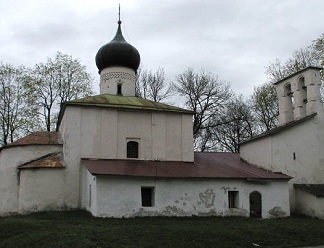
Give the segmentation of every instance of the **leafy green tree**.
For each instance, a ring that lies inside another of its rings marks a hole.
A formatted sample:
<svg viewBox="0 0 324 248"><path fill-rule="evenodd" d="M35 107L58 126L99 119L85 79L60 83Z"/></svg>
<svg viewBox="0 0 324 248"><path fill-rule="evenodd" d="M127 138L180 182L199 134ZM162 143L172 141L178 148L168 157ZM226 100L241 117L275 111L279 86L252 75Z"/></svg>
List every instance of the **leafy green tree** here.
<svg viewBox="0 0 324 248"><path fill-rule="evenodd" d="M0 63L0 136L1 140L0 141L1 145L5 145L26 134L37 129L37 117L38 119L37 107L35 104L36 98L32 91L28 90L29 73L30 71L22 66L16 69L13 65Z"/></svg>
<svg viewBox="0 0 324 248"><path fill-rule="evenodd" d="M40 63L35 65L33 72L33 80L30 81L29 88L37 94L37 103L40 109L39 113L41 118L44 129L48 131L55 130L57 114L61 103L75 99L85 97L92 94L92 79L89 73L86 72L86 67L82 65L79 59L75 59L68 55L62 54L61 52L57 52L53 58L48 58L46 63Z"/></svg>

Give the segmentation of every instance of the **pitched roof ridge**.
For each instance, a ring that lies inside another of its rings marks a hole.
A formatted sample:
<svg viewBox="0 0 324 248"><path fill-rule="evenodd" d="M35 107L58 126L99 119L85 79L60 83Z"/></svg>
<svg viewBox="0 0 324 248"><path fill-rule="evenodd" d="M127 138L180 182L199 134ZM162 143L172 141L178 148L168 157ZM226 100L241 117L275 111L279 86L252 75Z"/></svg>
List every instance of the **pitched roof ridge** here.
<svg viewBox="0 0 324 248"><path fill-rule="evenodd" d="M64 167L63 157L63 153L61 150L60 152L56 152L50 153L47 154L29 161L22 164L18 166L18 169L41 168L60 168ZM49 160L54 158L57 157L57 165L55 166L41 166L41 162L47 160ZM36 164L33 166L28 166L28 165Z"/></svg>
<svg viewBox="0 0 324 248"><path fill-rule="evenodd" d="M4 149L5 148L18 146L35 145L61 145L63 144L61 136L59 132L53 131L35 131L15 141L0 148L0 150Z"/></svg>

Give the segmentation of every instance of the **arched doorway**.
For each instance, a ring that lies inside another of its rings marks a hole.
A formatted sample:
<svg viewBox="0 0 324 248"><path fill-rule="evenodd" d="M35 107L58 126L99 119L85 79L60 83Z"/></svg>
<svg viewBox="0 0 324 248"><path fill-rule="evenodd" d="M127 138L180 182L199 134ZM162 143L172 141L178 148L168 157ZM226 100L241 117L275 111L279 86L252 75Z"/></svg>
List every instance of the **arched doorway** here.
<svg viewBox="0 0 324 248"><path fill-rule="evenodd" d="M254 192L251 192L249 197L250 209L250 217L259 218L263 217L262 216L262 197L260 193L256 191L252 191Z"/></svg>

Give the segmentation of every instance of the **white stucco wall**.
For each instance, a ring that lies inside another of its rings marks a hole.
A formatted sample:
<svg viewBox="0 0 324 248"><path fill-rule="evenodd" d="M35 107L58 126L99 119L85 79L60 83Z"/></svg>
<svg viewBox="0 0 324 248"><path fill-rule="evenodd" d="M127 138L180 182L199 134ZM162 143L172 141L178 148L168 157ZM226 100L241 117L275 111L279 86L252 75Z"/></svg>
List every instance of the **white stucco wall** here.
<svg viewBox="0 0 324 248"><path fill-rule="evenodd" d="M66 166L66 175L65 186L68 190L65 191L65 195L66 203L72 208L81 206L81 180L83 172L80 166L81 158L118 159L125 159L127 141L134 139L139 142L139 159L144 160L152 160L156 159L160 160L179 161L193 161L194 157L192 137L192 116L186 114L154 112L141 112L102 108L92 108L67 106L60 126L60 130L64 145L63 149ZM69 193L74 191L74 195Z"/></svg>
<svg viewBox="0 0 324 248"><path fill-rule="evenodd" d="M125 96L135 96L135 86L136 76L134 70L124 67L116 66L112 66L114 67L108 67L103 69L100 74L100 94L107 94L105 93L116 95L117 93L117 85L119 84L121 85L122 95Z"/></svg>
<svg viewBox="0 0 324 248"><path fill-rule="evenodd" d="M28 146L15 146L2 149L0 153L0 215L2 215L19 212L19 186L18 188L19 179L18 166L35 159L41 157L50 153L59 152L62 150L62 146L58 145L32 145Z"/></svg>
<svg viewBox="0 0 324 248"><path fill-rule="evenodd" d="M262 195L262 217L267 218L289 216L288 186L286 181L269 181L265 184L254 183L243 180L215 180L203 179L185 180L147 179L125 178L113 178L102 176L97 176L97 211L91 210L93 216L106 217L123 217L146 216L190 216L194 215L205 216L211 215L228 216L232 215L243 216L249 216L249 194L254 191L259 191ZM154 187L155 190L153 207L141 207L141 187ZM228 208L228 191L239 191L239 199L238 208Z"/></svg>
<svg viewBox="0 0 324 248"><path fill-rule="evenodd" d="M240 157L244 160L252 164L257 165L270 170L274 171L274 168L272 164L272 141L271 137L267 136L266 137L260 138L251 142L241 144L240 147Z"/></svg>
<svg viewBox="0 0 324 248"><path fill-rule="evenodd" d="M297 201L297 213L313 217L324 219L324 197L317 197L314 195L306 192L300 189L296 189Z"/></svg>
<svg viewBox="0 0 324 248"><path fill-rule="evenodd" d="M324 144L323 140L324 128L319 130L322 126L322 122L320 116L315 116L315 117L300 124L284 130L279 133L264 137L264 138L242 144L240 148L240 154L242 158L248 162L276 172L281 172L290 176L293 177L289 182L290 186L290 199L291 209L293 212L298 211L297 201L295 191L293 187L293 183L299 183L320 184L324 182L324 167L322 166L324 161L324 153L321 151Z"/></svg>
<svg viewBox="0 0 324 248"><path fill-rule="evenodd" d="M267 169L284 173L293 177L290 183L324 183L324 169L322 165L324 160L324 155L321 150L324 144L320 142L322 138L324 129L320 131L318 130L322 125L317 116L314 117L314 118L287 129L283 130L279 133L267 136L257 140L241 144L240 151L240 157L250 163L255 164Z"/></svg>
<svg viewBox="0 0 324 248"><path fill-rule="evenodd" d="M321 158L323 155L318 140L318 136L322 134L317 132L316 116L315 118L283 131L272 137L272 151L273 165L276 170L280 170L284 173L294 177L291 181L291 183L319 183L323 180L324 174L319 172L324 172L319 163Z"/></svg>
<svg viewBox="0 0 324 248"><path fill-rule="evenodd" d="M82 197L81 208L86 210L92 213L96 216L97 212L97 194L96 177L91 175L87 169L83 169L83 178L82 183L83 181L82 188Z"/></svg>
<svg viewBox="0 0 324 248"><path fill-rule="evenodd" d="M62 137L64 141L66 153L70 153L71 145L79 144L80 148L78 151L72 148L75 156L90 158L115 159L126 159L126 148L127 140L135 139L139 141L139 159L146 160L152 160L156 159L178 161L193 161L194 156L192 138L192 116L183 114L171 113L125 111L113 109L96 108L77 108L68 106L65 112L65 116L72 116L68 120L64 120L64 124L61 129ZM78 120L81 122L76 125L73 120Z"/></svg>
<svg viewBox="0 0 324 248"><path fill-rule="evenodd" d="M27 169L21 170L20 174L19 197L19 213L25 213L41 211L51 211L66 210L66 206L64 196L64 192L65 168L42 168L40 169Z"/></svg>
<svg viewBox="0 0 324 248"><path fill-rule="evenodd" d="M82 173L80 164L81 150L81 113L81 109L73 107L74 108L67 108L63 120L63 125L60 125L60 132L62 137L63 143L63 150L65 166L66 166L65 172L64 191L64 195L67 208L71 208L71 209L80 207L80 192ZM92 145L91 140L87 140L85 145L87 144ZM88 132L88 130L84 130L84 134Z"/></svg>

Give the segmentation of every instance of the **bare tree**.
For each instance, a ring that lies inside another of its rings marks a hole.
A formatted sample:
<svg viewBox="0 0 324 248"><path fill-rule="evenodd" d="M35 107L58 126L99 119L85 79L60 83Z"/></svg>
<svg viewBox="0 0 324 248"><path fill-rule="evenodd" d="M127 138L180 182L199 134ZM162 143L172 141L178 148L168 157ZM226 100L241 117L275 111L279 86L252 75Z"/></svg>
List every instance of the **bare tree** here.
<svg viewBox="0 0 324 248"><path fill-rule="evenodd" d="M313 41L312 45L313 51L313 55L315 59L320 67L324 68L324 32L319 38ZM322 86L320 90L321 90L321 94L322 102L324 102L324 70L321 70L321 76Z"/></svg>
<svg viewBox="0 0 324 248"><path fill-rule="evenodd" d="M236 152L240 151L239 143L253 137L255 131L254 124L254 119L250 108L248 104L243 100L243 96L239 95L238 97L232 97L230 104L228 104L225 111L222 116L215 118L214 122L219 123L223 123L213 126L209 131L211 134L211 146L214 150Z"/></svg>
<svg viewBox="0 0 324 248"><path fill-rule="evenodd" d="M210 137L208 133L209 128L220 124L210 121L215 117L221 114L228 103L232 93L229 84L223 81L219 80L218 76L214 76L213 74L204 72L203 70L197 74L192 68L189 68L175 78L177 82L173 84L173 88L180 96L184 97L186 107L195 112L193 124L193 131L195 142L195 148L202 150L207 146L202 144L207 144Z"/></svg>
<svg viewBox="0 0 324 248"><path fill-rule="evenodd" d="M312 46L313 53L312 53L314 58L318 63L318 65L324 67L324 32L319 38L313 41ZM323 75L323 72L322 70L322 74ZM324 77L322 76L322 78Z"/></svg>
<svg viewBox="0 0 324 248"><path fill-rule="evenodd" d="M262 85L254 88L254 91L250 98L249 103L253 111L258 128L258 132L262 132L267 131L277 126L278 124L279 109L278 104L278 98L275 87L270 83L266 83Z"/></svg>
<svg viewBox="0 0 324 248"><path fill-rule="evenodd" d="M140 75L138 77L136 91L137 95L145 99L149 99L154 101L156 102L160 102L170 96L171 92L171 85L167 85L165 79L165 73L163 68L159 68L155 71L150 70L150 71L140 69L138 74Z"/></svg>
<svg viewBox="0 0 324 248"><path fill-rule="evenodd" d="M62 102L72 100L78 98L87 96L92 94L92 79L89 73L86 72L86 68L78 59L74 59L70 56L57 52L54 56L54 58L48 58L47 62L38 64L35 65L33 73L33 79L30 83L29 88L37 94L38 105L40 108L40 114L42 118L44 126L47 131L55 130L56 126L55 118L57 114L59 107Z"/></svg>
<svg viewBox="0 0 324 248"><path fill-rule="evenodd" d="M141 90L142 85L139 84L141 84L140 81L142 73L142 66L140 65L138 69L136 74L135 89L135 96L137 97L141 97L145 98L142 95L142 88Z"/></svg>
<svg viewBox="0 0 324 248"><path fill-rule="evenodd" d="M266 68L266 74L268 75L270 83L274 83L292 74L309 66L324 66L324 34L317 39L313 41L312 45L305 48L301 48L293 53L292 57L287 60L287 61L283 63L278 59L273 63L269 63L271 64Z"/></svg>
<svg viewBox="0 0 324 248"><path fill-rule="evenodd" d="M37 128L37 108L35 105L35 95L25 87L28 79L28 70L23 67L16 68L9 64L0 64L0 129L1 145L5 145Z"/></svg>

